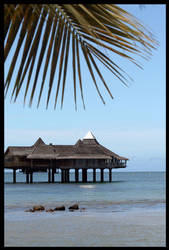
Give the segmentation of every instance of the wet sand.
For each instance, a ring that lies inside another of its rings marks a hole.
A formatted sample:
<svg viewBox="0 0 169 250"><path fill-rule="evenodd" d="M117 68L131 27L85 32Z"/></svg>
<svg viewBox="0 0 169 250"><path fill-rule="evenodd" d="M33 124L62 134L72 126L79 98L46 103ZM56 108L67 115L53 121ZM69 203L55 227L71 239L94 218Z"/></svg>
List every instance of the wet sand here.
<svg viewBox="0 0 169 250"><path fill-rule="evenodd" d="M80 246L134 246L165 246L166 238L166 223L165 210L148 210L139 210L119 212L104 212L82 211L84 212L76 211L72 212L62 211L52 213L40 212L33 213L19 212L8 212L5 217L5 246Z"/></svg>

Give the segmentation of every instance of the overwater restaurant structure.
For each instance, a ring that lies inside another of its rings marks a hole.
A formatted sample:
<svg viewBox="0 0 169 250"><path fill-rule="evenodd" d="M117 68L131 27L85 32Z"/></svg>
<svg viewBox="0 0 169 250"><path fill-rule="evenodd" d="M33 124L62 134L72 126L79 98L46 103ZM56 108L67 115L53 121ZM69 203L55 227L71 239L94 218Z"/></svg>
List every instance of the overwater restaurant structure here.
<svg viewBox="0 0 169 250"><path fill-rule="evenodd" d="M36 141L34 145L25 147L11 146L8 147L5 153L4 162L6 169L13 169L13 183L17 182L16 181L16 170L20 169L19 170L26 174L26 183L33 183L33 172L48 172L48 182L55 182L54 174L61 173L61 182L66 183L70 181L70 169L74 169L74 181L78 183L80 181L79 176L79 170L82 170L82 175L81 182L87 182L87 170L92 168L93 172L93 182L96 182L96 169L100 169L100 181L104 183L104 170L107 169L109 170L109 181L112 182L112 169L119 168L125 168L128 159L124 157L118 155L106 148L100 144L98 142L91 132L88 132L86 136L81 140L80 139L73 145L54 145L50 143L49 145L45 144L41 138Z"/></svg>

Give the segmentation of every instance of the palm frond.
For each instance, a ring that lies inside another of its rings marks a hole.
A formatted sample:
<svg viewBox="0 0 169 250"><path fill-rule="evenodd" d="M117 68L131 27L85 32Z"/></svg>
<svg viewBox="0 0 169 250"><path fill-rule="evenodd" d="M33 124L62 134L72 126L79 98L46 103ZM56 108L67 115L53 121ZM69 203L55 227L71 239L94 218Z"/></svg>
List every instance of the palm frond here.
<svg viewBox="0 0 169 250"><path fill-rule="evenodd" d="M36 92L38 95L37 84L39 87L39 93L37 107L39 106L44 88L44 84L48 85L46 108L48 108L49 101L51 97L53 86L56 85L56 88L54 108L56 108L60 88L61 90L61 109L63 105L67 74L71 66L73 70L72 79L74 91L74 95L75 109L77 109L77 81L79 85L83 106L85 109L82 80L81 61L81 55L85 60L86 66L90 74L100 98L104 104L105 102L99 88L93 70L97 72L98 76L112 99L113 97L109 87L106 83L101 70L96 62L96 59L124 84L128 86L128 83L133 79L122 69L121 65L115 63L110 55L108 57L106 50L128 60L142 69L141 65L136 58L140 57L148 60L152 54L152 50L158 47L158 43L152 33L148 30L133 16L118 6L113 4L16 4L4 4L4 59L10 61L5 83L5 97L14 81L14 84L11 95L15 102L25 85L24 104L29 91L31 80L33 84L30 93L29 105L31 106ZM47 71L51 72L48 81L46 81ZM69 65L69 55L72 54L72 63ZM42 73L42 81L40 82L39 77L41 71ZM22 55L19 60L21 52L21 47L23 47ZM59 79L56 82L56 71ZM16 79L12 80L16 72ZM8 56L10 52L10 60ZM28 76L26 83L26 75Z"/></svg>
<svg viewBox="0 0 169 250"><path fill-rule="evenodd" d="M48 67L51 54L52 47L54 42L54 37L56 29L57 21L57 16L55 16L53 23L52 33L51 35L49 44L46 58L45 63L43 74L42 83L41 82L41 87L38 100L38 103L37 108L39 105L40 101L44 85L47 71Z"/></svg>
<svg viewBox="0 0 169 250"><path fill-rule="evenodd" d="M63 76L62 92L61 107L62 109L63 104L64 94L65 86L67 71L68 62L69 52L70 41L70 37L71 31L70 33L70 28L68 28L67 40L66 41L67 45L66 43L65 59L64 67Z"/></svg>
<svg viewBox="0 0 169 250"><path fill-rule="evenodd" d="M62 48L60 57L60 61L59 74L57 86L57 89L55 99L55 108L56 106L57 101L60 85L61 77L63 66L63 64L65 52L66 45L67 33L68 29L67 31L67 26L65 26L64 29L64 33L63 37Z"/></svg>

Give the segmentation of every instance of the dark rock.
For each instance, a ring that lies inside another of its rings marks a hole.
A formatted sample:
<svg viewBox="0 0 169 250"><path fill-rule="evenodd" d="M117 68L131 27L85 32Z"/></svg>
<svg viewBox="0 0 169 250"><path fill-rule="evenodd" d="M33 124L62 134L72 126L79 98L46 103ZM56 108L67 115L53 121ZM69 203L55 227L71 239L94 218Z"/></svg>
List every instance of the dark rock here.
<svg viewBox="0 0 169 250"><path fill-rule="evenodd" d="M59 206L53 209L56 211L61 211L65 210L65 206Z"/></svg>
<svg viewBox="0 0 169 250"><path fill-rule="evenodd" d="M52 209L47 209L46 212L54 212L56 210Z"/></svg>
<svg viewBox="0 0 169 250"><path fill-rule="evenodd" d="M41 211L45 210L44 206L40 205L35 205L37 206L33 206L33 210L36 211Z"/></svg>
<svg viewBox="0 0 169 250"><path fill-rule="evenodd" d="M69 210L78 210L79 208L78 204L75 204L71 206L70 205Z"/></svg>

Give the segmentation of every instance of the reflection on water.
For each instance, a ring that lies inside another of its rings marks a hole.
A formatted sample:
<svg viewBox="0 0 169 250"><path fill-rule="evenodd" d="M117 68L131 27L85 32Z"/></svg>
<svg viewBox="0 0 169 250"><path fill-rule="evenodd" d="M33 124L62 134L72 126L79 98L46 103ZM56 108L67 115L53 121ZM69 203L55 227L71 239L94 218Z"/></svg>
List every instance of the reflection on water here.
<svg viewBox="0 0 169 250"><path fill-rule="evenodd" d="M89 185L87 184L85 185L81 185L78 187L83 188L87 188L87 189L91 188L95 188L97 186L93 185Z"/></svg>

